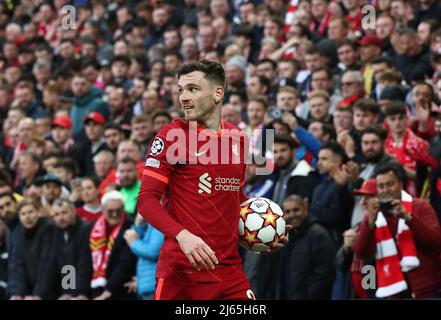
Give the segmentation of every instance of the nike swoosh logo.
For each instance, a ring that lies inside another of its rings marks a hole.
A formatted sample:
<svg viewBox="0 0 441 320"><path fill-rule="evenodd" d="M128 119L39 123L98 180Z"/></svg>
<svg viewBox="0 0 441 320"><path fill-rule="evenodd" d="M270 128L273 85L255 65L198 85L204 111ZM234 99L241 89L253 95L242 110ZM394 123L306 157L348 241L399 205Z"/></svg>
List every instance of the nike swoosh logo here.
<svg viewBox="0 0 441 320"><path fill-rule="evenodd" d="M208 150L206 150L202 152L195 152L195 156L197 157L203 155L201 154L205 154Z"/></svg>

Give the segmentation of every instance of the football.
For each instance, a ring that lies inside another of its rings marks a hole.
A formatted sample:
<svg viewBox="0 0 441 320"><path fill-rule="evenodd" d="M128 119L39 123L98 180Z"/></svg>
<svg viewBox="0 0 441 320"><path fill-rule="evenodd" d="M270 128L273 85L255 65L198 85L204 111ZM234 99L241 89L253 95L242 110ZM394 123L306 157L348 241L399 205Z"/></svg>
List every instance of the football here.
<svg viewBox="0 0 441 320"><path fill-rule="evenodd" d="M256 252L262 252L266 251L274 245L285 233L285 225L286 225L282 209L278 204L266 198L258 197L260 198L252 198L241 204L240 208L239 229L239 237L249 250Z"/></svg>

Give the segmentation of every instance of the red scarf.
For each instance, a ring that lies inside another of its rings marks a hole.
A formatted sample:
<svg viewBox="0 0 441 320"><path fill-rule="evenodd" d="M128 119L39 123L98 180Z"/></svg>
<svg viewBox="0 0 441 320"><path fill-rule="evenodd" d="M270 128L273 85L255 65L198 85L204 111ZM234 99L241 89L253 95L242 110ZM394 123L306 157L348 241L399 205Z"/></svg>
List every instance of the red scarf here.
<svg viewBox="0 0 441 320"><path fill-rule="evenodd" d="M327 13L326 14L322 19L317 31L317 32L320 36L324 36L329 24L331 20L333 15L332 11L328 9ZM313 33L317 25L317 21L313 21L310 25L310 32Z"/></svg>
<svg viewBox="0 0 441 320"><path fill-rule="evenodd" d="M351 96L350 97L341 99L337 104L337 107L341 107L341 106L345 107L345 106L349 107L356 103L358 100L362 99L365 95L364 91L363 91L358 94Z"/></svg>
<svg viewBox="0 0 441 320"><path fill-rule="evenodd" d="M106 275L106 270L112 249L116 239L125 220L125 214L123 214L120 223L112 229L109 236L108 233L110 227L107 223L103 215L97 220L91 232L89 245L91 250L93 267L93 272L91 284L91 288L103 287L107 284Z"/></svg>
<svg viewBox="0 0 441 320"><path fill-rule="evenodd" d="M285 19L284 31L285 35L289 32L291 25L294 20L294 14L297 8L299 0L290 0L289 6L286 14Z"/></svg>
<svg viewBox="0 0 441 320"><path fill-rule="evenodd" d="M404 219L400 218L398 220L397 234L393 238L383 213L379 212L375 223L376 227L375 231L376 247L376 268L378 284L378 288L376 292L376 298L382 298L389 297L403 291L407 290L408 286L404 277L403 272L407 272L416 268L420 265L413 237L413 233L409 228ZM412 214L412 205L413 197L404 191L401 191L401 199L402 203L408 213Z"/></svg>

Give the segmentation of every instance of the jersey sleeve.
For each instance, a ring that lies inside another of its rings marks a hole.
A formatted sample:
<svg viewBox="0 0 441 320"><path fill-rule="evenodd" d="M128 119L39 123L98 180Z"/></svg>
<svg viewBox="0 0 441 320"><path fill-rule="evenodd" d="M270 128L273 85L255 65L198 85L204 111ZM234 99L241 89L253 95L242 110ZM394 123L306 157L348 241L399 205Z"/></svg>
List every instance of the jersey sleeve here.
<svg viewBox="0 0 441 320"><path fill-rule="evenodd" d="M148 149L139 192L137 206L137 211L150 224L160 231L167 237L175 238L178 233L185 228L177 222L162 205L160 201L165 189L169 182L170 177L177 165L171 164L167 156L167 152L172 142L166 140L168 127L164 127L153 139Z"/></svg>

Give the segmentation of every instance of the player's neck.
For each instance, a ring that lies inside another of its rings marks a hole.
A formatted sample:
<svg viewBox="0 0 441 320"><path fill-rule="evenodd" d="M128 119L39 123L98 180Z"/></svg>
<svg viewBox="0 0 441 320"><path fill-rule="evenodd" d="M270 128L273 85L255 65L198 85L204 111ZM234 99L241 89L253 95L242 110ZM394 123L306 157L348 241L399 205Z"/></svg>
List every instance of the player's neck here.
<svg viewBox="0 0 441 320"><path fill-rule="evenodd" d="M219 132L221 129L221 120L220 116L214 115L209 118L205 120L197 121L198 125L206 129L211 129L217 132Z"/></svg>

